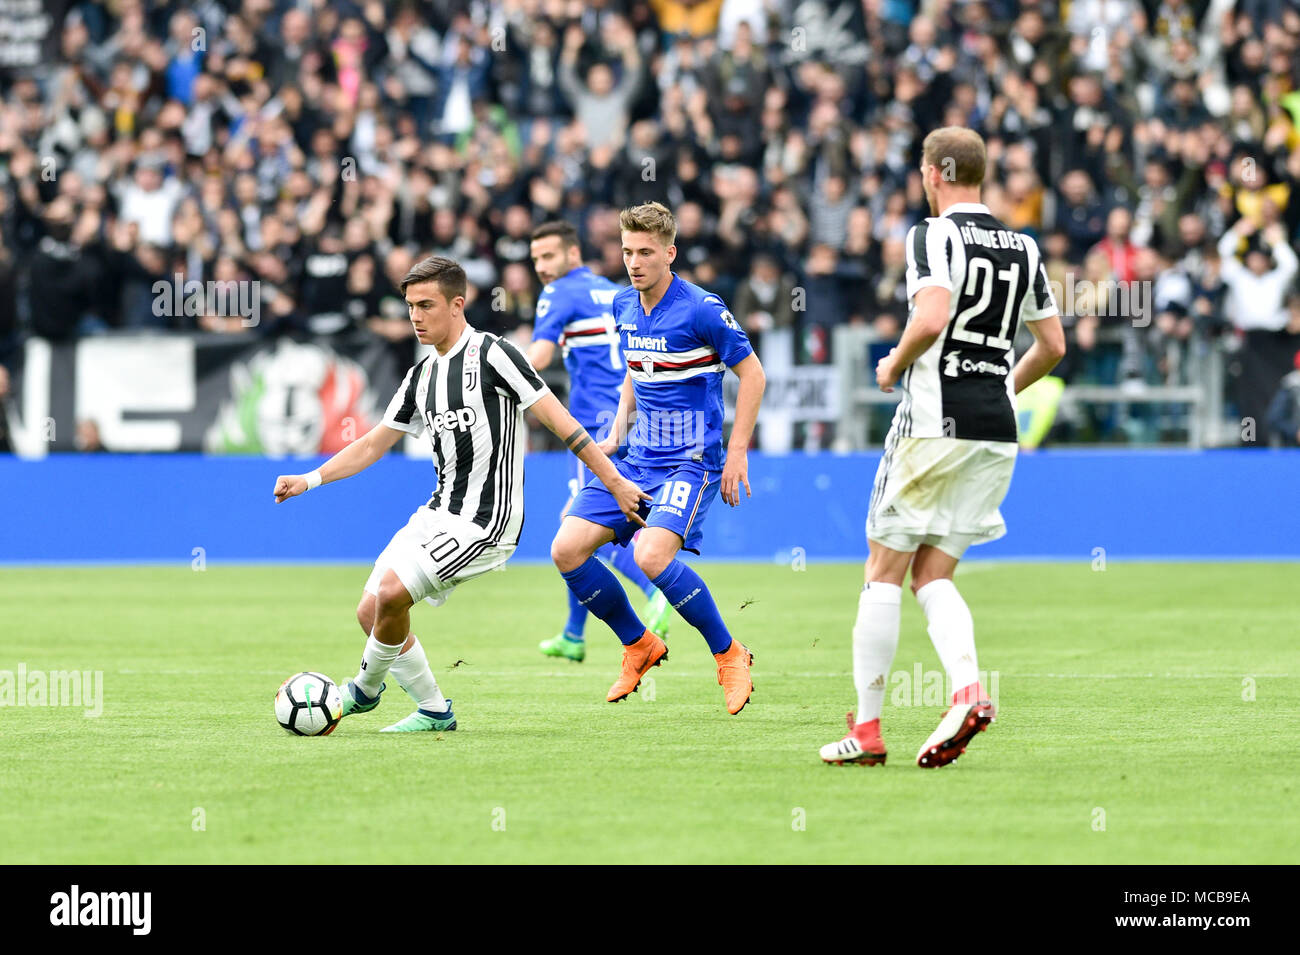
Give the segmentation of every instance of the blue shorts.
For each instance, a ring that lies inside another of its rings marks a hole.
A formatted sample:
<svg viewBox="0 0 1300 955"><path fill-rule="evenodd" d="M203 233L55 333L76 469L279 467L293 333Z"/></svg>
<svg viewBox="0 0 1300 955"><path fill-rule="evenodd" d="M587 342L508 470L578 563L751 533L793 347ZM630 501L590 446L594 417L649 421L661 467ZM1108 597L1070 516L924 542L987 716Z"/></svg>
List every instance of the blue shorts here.
<svg viewBox="0 0 1300 955"><path fill-rule="evenodd" d="M638 467L622 459L613 461L619 474L636 484L654 499L649 502L642 501L640 512L648 527L666 527L683 539L683 548L697 554L703 537L702 528L707 511L719 490L721 472L709 470L694 462L663 468ZM574 499L566 514L613 529L618 544L625 545L640 528L623 514L613 496L599 479L593 475Z"/></svg>

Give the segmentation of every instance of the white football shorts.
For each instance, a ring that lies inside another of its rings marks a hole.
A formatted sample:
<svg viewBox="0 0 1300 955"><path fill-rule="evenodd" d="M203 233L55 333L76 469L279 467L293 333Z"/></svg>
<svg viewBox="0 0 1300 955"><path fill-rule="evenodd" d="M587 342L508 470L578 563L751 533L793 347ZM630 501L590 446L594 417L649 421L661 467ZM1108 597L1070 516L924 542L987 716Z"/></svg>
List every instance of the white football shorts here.
<svg viewBox="0 0 1300 955"><path fill-rule="evenodd" d="M377 596L380 583L388 570L393 570L406 588L414 603L423 599L434 606L441 606L459 584L503 566L516 547L492 542L487 531L464 518L422 506L411 517L407 524L396 533L378 557L364 588L366 592Z"/></svg>
<svg viewBox="0 0 1300 955"><path fill-rule="evenodd" d="M1018 448L1015 442L936 438L900 437L891 432L874 483L866 524L867 538L899 552L912 553L923 544L933 546L959 560L970 545L995 540L1005 535L1006 527L999 509L1010 485Z"/></svg>

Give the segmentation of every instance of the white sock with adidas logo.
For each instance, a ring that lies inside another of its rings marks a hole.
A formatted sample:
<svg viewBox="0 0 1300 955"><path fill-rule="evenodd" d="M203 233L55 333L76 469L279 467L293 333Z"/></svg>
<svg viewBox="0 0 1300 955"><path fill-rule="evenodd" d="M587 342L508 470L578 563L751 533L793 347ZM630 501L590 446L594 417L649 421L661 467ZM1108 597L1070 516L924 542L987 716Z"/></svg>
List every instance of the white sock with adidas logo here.
<svg viewBox="0 0 1300 955"><path fill-rule="evenodd" d="M853 656L855 683L858 694L858 706L855 719L860 724L880 717L888 681L888 672L898 647L900 622L901 587L883 582L869 582L861 592L853 634Z"/></svg>

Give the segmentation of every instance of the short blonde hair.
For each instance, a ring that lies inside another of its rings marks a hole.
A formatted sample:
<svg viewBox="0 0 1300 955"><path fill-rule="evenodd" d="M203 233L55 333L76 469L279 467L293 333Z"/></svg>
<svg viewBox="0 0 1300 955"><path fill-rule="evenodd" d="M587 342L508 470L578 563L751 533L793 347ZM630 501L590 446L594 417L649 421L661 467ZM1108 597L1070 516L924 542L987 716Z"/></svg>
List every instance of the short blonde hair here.
<svg viewBox="0 0 1300 955"><path fill-rule="evenodd" d="M934 130L926 136L923 142L923 155L926 163L939 168L945 181L964 186L982 186L987 164L986 148L982 137L975 131L964 127L950 126Z"/></svg>
<svg viewBox="0 0 1300 955"><path fill-rule="evenodd" d="M624 209L620 214L620 227L622 231L649 233L660 239L665 247L673 245L678 227L675 218L667 207L658 202L649 202L637 206Z"/></svg>

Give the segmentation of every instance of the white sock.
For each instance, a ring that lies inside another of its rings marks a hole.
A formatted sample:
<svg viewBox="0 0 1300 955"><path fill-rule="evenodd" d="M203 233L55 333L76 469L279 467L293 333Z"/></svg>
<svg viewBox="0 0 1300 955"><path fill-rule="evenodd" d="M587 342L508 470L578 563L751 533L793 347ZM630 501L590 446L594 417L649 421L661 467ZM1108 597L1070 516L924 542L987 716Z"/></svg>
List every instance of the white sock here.
<svg viewBox="0 0 1300 955"><path fill-rule="evenodd" d="M916 591L916 596L928 622L928 633L951 682L954 693L979 680L973 629L973 619L968 607L951 579L935 579Z"/></svg>
<svg viewBox="0 0 1300 955"><path fill-rule="evenodd" d="M361 667L353 681L360 691L370 698L376 696L394 660L396 660L401 650L401 644L390 645L379 642L372 632L364 649Z"/></svg>
<svg viewBox="0 0 1300 955"><path fill-rule="evenodd" d="M441 713L447 711L448 705L430 669L425 652L418 639L412 635L410 647L399 655L391 665L390 671L398 682L417 704L418 708L434 713Z"/></svg>
<svg viewBox="0 0 1300 955"><path fill-rule="evenodd" d="M862 588L856 621L853 630L853 656L855 683L858 694L858 706L856 720L859 724L880 718L888 679L888 671L896 652L899 639L900 619L901 587L883 582L871 582Z"/></svg>

